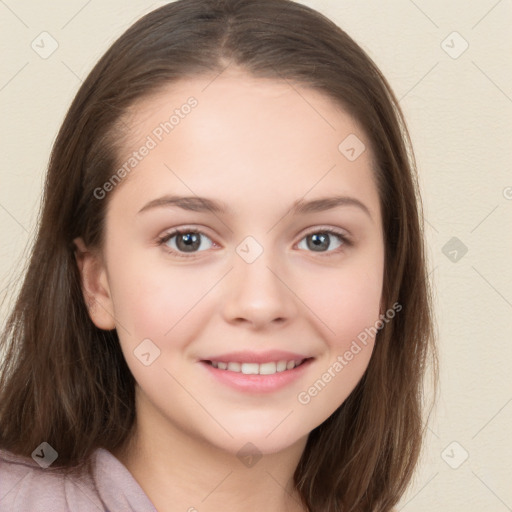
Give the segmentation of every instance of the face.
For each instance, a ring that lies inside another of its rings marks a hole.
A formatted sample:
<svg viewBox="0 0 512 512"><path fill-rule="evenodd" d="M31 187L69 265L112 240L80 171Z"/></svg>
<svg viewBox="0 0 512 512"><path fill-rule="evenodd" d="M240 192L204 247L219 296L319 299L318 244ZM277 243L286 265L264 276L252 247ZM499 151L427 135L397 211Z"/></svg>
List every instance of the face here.
<svg viewBox="0 0 512 512"><path fill-rule="evenodd" d="M356 122L325 95L283 81L256 79L240 72L226 71L215 79L200 77L174 84L137 104L127 121L132 136L120 158L125 170L103 187L92 201L108 201L104 246L100 255L84 252L81 267L88 296L93 299L90 314L96 326L106 329L116 328L126 361L137 382L137 416L158 418L159 432L175 430L234 454L249 441L262 453L276 452L302 440L341 405L359 381L368 365L374 342L371 329L379 319L384 259L384 247L379 201L368 140ZM291 360L303 363L291 370Z"/></svg>

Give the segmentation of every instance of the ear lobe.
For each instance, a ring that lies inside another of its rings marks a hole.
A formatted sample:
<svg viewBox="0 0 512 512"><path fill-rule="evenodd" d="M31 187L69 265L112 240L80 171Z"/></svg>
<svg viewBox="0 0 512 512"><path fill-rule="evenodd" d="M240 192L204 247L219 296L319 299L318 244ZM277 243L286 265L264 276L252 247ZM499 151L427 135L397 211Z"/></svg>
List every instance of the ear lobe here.
<svg viewBox="0 0 512 512"><path fill-rule="evenodd" d="M73 240L75 247L75 257L80 275L82 291L84 295L84 299L87 305L89 315L92 321L99 329L110 330L116 327L113 311L113 307L106 269L98 252L89 250L86 246L82 238L77 238Z"/></svg>

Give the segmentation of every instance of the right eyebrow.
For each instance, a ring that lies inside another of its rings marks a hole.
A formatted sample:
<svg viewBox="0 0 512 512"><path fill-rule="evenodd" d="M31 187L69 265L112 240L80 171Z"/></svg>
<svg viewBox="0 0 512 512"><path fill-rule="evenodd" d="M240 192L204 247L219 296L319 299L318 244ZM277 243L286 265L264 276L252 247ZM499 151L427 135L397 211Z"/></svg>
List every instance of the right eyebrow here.
<svg viewBox="0 0 512 512"><path fill-rule="evenodd" d="M196 196L171 196L167 195L153 200L146 204L138 213L141 213L150 209L161 207L170 207L175 206L188 211L205 212L203 211L222 214L228 213L232 214L231 209L223 203L212 199Z"/></svg>

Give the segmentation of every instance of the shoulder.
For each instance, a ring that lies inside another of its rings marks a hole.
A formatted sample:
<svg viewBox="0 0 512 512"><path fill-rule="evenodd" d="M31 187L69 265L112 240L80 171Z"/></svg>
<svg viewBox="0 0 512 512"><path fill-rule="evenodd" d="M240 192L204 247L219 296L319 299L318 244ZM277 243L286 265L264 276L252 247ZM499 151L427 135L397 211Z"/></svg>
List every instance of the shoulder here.
<svg viewBox="0 0 512 512"><path fill-rule="evenodd" d="M67 510L74 511L97 510L104 510L99 497L95 491L94 484L90 476L71 477L50 467L42 467L33 459L17 455L5 450L0 450L0 512L16 510L37 512Z"/></svg>
<svg viewBox="0 0 512 512"><path fill-rule="evenodd" d="M4 450L0 450L0 512L14 511L21 512L57 512L61 511L74 512L136 510L142 512L156 512L156 509L125 466L106 449L98 448L91 455L92 475L84 471L79 475L66 474L51 467L42 467L35 459L20 456Z"/></svg>

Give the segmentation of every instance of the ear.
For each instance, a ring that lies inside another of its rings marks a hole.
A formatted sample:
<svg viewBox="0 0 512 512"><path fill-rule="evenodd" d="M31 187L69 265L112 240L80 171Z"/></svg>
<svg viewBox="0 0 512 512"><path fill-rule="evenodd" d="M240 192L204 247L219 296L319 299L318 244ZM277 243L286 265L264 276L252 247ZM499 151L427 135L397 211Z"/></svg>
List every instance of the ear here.
<svg viewBox="0 0 512 512"><path fill-rule="evenodd" d="M88 308L89 315L92 321L99 329L110 330L116 327L115 323L114 312L106 268L98 251L92 251L87 248L82 238L77 238L73 240L75 247L75 256L81 279L81 284L84 298Z"/></svg>

